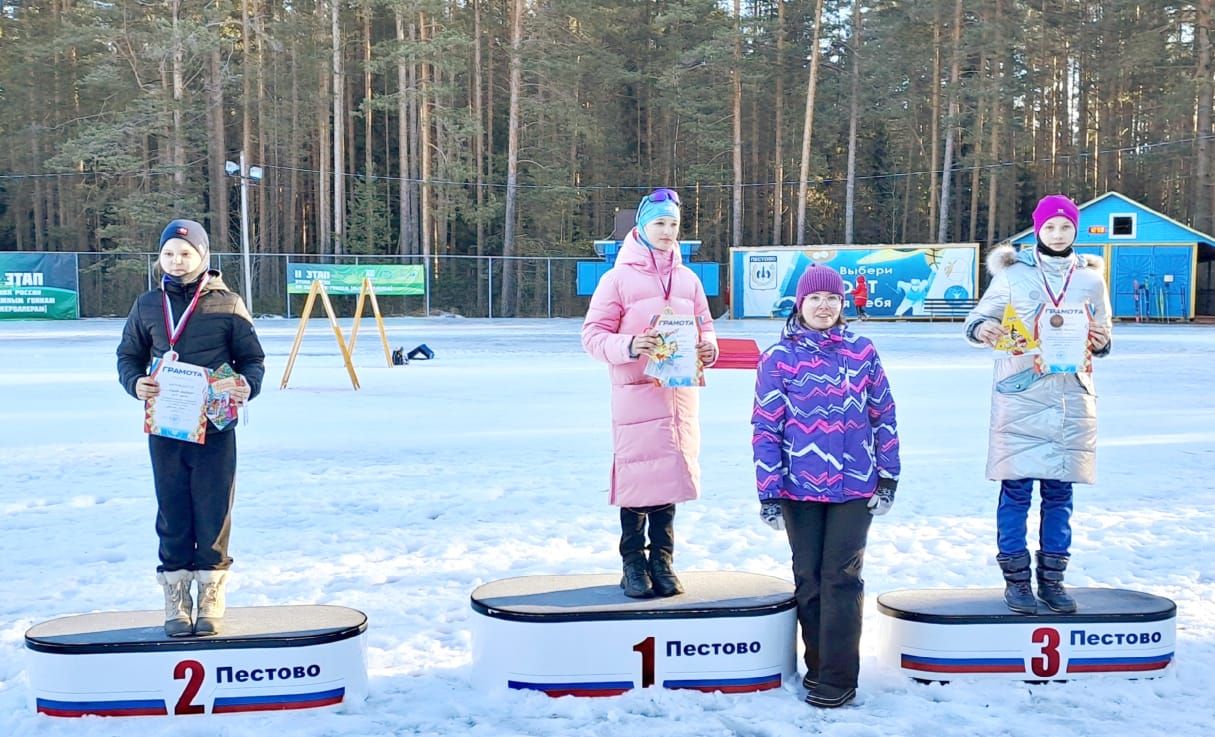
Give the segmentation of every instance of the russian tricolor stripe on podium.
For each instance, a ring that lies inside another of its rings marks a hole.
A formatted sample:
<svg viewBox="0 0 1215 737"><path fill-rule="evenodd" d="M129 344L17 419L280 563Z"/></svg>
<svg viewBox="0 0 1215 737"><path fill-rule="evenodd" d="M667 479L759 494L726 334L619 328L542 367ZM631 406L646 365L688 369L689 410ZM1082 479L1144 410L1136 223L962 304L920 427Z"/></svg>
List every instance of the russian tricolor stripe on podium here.
<svg viewBox="0 0 1215 737"><path fill-rule="evenodd" d="M674 679L663 680L662 687L669 689L694 690L705 692L740 693L756 692L779 688L782 682L781 674L775 674L750 678ZM591 697L600 697L620 695L635 688L635 682L629 681L536 683L523 681L509 680L508 687L512 689L541 691L552 697L568 696Z"/></svg>
<svg viewBox="0 0 1215 737"><path fill-rule="evenodd" d="M232 697L216 697L211 713L227 713L288 710L313 708L338 704L344 700L345 690L342 686L331 690L309 693Z"/></svg>
<svg viewBox="0 0 1215 737"><path fill-rule="evenodd" d="M930 673L951 673L960 674L983 673L1024 673L1026 669L1023 659L1019 658L936 658L912 655L903 652L901 662L903 668Z"/></svg>
<svg viewBox="0 0 1215 737"><path fill-rule="evenodd" d="M742 693L756 692L780 688L782 681L781 674L777 673L771 675L751 678L721 679L663 680L663 688L674 689L696 690L703 692Z"/></svg>
<svg viewBox="0 0 1215 737"><path fill-rule="evenodd" d="M1172 660L1173 652L1161 655L1142 657L1086 658L1076 658L1069 661L1066 669L1068 673L1136 672L1158 670L1166 668Z"/></svg>
<svg viewBox="0 0 1215 737"><path fill-rule="evenodd" d="M318 692L216 698L210 713L227 713L288 710L313 708L338 704L344 700L345 687ZM36 703L37 712L49 716L62 717L103 716L163 716L169 714L165 701L161 699L109 701L85 701L71 702L37 698Z"/></svg>
<svg viewBox="0 0 1215 737"><path fill-rule="evenodd" d="M508 680L508 688L522 690L535 690L543 692L552 697L557 697L569 695L583 697L602 697L619 695L633 689L634 683L629 681L542 683Z"/></svg>
<svg viewBox="0 0 1215 737"><path fill-rule="evenodd" d="M64 701L36 698L36 711L41 714L58 717L109 716L155 716L169 714L164 699L101 701Z"/></svg>

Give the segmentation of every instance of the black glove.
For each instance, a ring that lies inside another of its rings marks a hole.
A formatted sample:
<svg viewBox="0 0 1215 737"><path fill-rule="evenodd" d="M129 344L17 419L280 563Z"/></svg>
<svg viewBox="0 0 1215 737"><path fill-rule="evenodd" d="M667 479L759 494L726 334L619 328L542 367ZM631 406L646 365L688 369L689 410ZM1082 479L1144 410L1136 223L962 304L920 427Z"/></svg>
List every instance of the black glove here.
<svg viewBox="0 0 1215 737"><path fill-rule="evenodd" d="M776 500L768 499L770 500L761 500L761 510L760 515L763 522L775 530L779 531L785 529L784 521L780 503Z"/></svg>
<svg viewBox="0 0 1215 737"><path fill-rule="evenodd" d="M894 503L895 493L898 483L897 479L882 477L879 479L877 488L867 504L871 515L876 516L884 515L889 512Z"/></svg>

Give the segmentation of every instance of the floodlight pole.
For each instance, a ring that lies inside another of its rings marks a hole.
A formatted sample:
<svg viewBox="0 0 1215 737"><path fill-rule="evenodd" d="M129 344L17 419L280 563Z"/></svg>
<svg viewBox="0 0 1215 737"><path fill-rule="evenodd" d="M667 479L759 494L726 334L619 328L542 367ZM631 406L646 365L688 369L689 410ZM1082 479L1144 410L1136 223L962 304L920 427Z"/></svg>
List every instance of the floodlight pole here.
<svg viewBox="0 0 1215 737"><path fill-rule="evenodd" d="M251 286L252 279L248 219L248 167L244 150L242 149L239 155L239 160L241 239L242 261L242 290L247 308L252 315L253 309Z"/></svg>

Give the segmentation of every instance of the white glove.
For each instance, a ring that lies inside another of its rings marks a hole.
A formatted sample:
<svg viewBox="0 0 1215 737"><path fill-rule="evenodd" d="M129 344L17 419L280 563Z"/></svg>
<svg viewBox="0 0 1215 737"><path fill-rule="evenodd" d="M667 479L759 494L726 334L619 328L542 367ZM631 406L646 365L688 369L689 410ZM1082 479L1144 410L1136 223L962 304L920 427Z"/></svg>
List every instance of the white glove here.
<svg viewBox="0 0 1215 737"><path fill-rule="evenodd" d="M885 515L892 507L894 503L895 493L898 483L896 479L888 478L882 478L879 479L877 488L867 504L871 515L876 516Z"/></svg>
<svg viewBox="0 0 1215 737"><path fill-rule="evenodd" d="M780 531L786 529L780 504L777 500L762 500L760 516L764 523L775 530Z"/></svg>

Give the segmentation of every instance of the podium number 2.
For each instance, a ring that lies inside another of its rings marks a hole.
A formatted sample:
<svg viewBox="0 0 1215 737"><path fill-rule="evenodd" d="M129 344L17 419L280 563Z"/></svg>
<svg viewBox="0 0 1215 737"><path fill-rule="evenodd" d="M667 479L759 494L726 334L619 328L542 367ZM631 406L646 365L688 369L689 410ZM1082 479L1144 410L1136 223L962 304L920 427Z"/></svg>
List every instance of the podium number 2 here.
<svg viewBox="0 0 1215 737"><path fill-rule="evenodd" d="M173 676L175 680L188 679L186 684L174 708L174 714L180 715L204 713L204 706L191 703L201 688L205 675L205 668L200 662L193 660L182 660L175 665Z"/></svg>
<svg viewBox="0 0 1215 737"><path fill-rule="evenodd" d="M641 654L642 658L642 688L647 688L652 686L655 681L655 638L651 636L633 646L632 650Z"/></svg>
<svg viewBox="0 0 1215 737"><path fill-rule="evenodd" d="M1059 651L1060 635L1057 629L1044 627L1034 630L1031 637L1032 642L1041 645L1040 652L1042 657L1035 657L1031 659L1031 669L1034 675L1042 677L1048 677L1056 675L1060 668L1061 659Z"/></svg>

